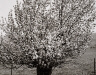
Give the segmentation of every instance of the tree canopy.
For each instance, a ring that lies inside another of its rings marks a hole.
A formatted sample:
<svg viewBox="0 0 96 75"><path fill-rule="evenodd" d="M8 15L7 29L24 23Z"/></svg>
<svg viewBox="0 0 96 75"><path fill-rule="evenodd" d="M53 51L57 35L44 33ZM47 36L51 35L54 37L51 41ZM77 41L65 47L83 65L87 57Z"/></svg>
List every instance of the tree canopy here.
<svg viewBox="0 0 96 75"><path fill-rule="evenodd" d="M95 19L94 0L23 0L23 3L21 4L17 3L14 8L15 18L13 16L12 12L9 12L8 19L8 20L6 23L4 20L5 26L4 30L6 34L6 35L8 38L8 43L2 42L3 49L1 49L1 54L4 50L8 51L7 54L11 54L8 56L12 56L13 61L17 62L16 63L29 65L31 64L36 67L37 66L39 65L48 67L52 66L50 67L56 66L65 61L66 58L71 57L77 56L85 50L89 43L91 38L91 28L93 27L93 23ZM14 59L13 60L13 55L16 58Z"/></svg>

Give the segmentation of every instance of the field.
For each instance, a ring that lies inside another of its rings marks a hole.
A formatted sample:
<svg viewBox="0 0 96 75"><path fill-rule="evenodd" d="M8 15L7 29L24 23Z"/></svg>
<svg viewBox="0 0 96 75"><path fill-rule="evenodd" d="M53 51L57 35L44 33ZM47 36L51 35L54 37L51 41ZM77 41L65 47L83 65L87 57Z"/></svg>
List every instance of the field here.
<svg viewBox="0 0 96 75"><path fill-rule="evenodd" d="M96 37L94 34L93 39L91 42L91 45L89 46L92 46L85 50L87 51L81 56L80 56L76 59L71 59L69 58L66 63L59 66L54 69L53 70L52 75L94 75L92 73L94 70L94 58L96 58L96 46L95 48L96 44L96 40L95 37ZM36 69L35 68L31 69L27 68L26 66L22 66L22 67L16 70L15 68L13 71L13 75L36 75ZM0 65L0 75L11 75L10 72L12 70L8 69L7 69L3 67Z"/></svg>

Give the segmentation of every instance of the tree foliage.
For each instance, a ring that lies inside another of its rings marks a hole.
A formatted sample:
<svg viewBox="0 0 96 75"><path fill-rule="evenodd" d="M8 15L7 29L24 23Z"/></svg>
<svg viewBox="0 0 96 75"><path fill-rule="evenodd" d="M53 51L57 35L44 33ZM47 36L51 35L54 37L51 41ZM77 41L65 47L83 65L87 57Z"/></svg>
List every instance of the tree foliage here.
<svg viewBox="0 0 96 75"><path fill-rule="evenodd" d="M15 9L14 14L15 12L15 19L13 16L12 12L9 12L8 19L9 20L5 23L5 27L4 31L6 32L6 36L7 36L9 40L7 45L10 45L11 50L6 46L2 46L7 48L3 50L5 50L9 49L8 53L9 52L11 52L11 56L14 52L14 55L11 57L15 56L16 59L14 61L20 64L32 65L36 67L37 66L49 67L53 67L56 66L65 61L66 58L80 55L86 48L87 47L91 37L91 28L93 27L93 23L95 18L94 1L95 0L45 0L23 0L23 3L21 4L17 3L14 8Z"/></svg>

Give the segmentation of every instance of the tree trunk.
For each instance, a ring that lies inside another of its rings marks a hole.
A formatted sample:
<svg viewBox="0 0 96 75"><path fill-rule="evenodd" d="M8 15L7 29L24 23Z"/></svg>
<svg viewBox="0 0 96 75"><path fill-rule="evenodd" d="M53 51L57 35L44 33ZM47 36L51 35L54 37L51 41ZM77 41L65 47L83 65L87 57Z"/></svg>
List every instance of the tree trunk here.
<svg viewBox="0 0 96 75"><path fill-rule="evenodd" d="M49 68L45 67L37 66L37 75L51 75L52 71L52 67Z"/></svg>

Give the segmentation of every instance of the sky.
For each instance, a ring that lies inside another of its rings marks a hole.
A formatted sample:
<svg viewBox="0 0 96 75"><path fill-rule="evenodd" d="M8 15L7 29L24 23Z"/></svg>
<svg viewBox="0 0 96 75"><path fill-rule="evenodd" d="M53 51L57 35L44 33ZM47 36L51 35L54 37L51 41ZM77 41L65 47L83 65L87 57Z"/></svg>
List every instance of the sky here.
<svg viewBox="0 0 96 75"><path fill-rule="evenodd" d="M7 18L8 14L11 9L13 10L15 8L13 6L15 5L17 0L0 0L0 20L1 18L2 17ZM17 1L22 2L24 0L19 0ZM96 28L94 30L96 33ZM0 30L1 33L3 31L1 30Z"/></svg>
<svg viewBox="0 0 96 75"><path fill-rule="evenodd" d="M15 5L17 0L0 0L0 21L2 17L5 18L7 18L8 14L11 9L13 10L14 9L14 5ZM3 36L4 34L4 33L0 28L0 35L2 33ZM17 1L22 2L24 0L19 0Z"/></svg>
<svg viewBox="0 0 96 75"><path fill-rule="evenodd" d="M13 7L16 3L17 0L0 0L0 17L4 17L4 18L8 16L8 12L12 9L14 9L14 7ZM23 0L18 0L20 2Z"/></svg>

